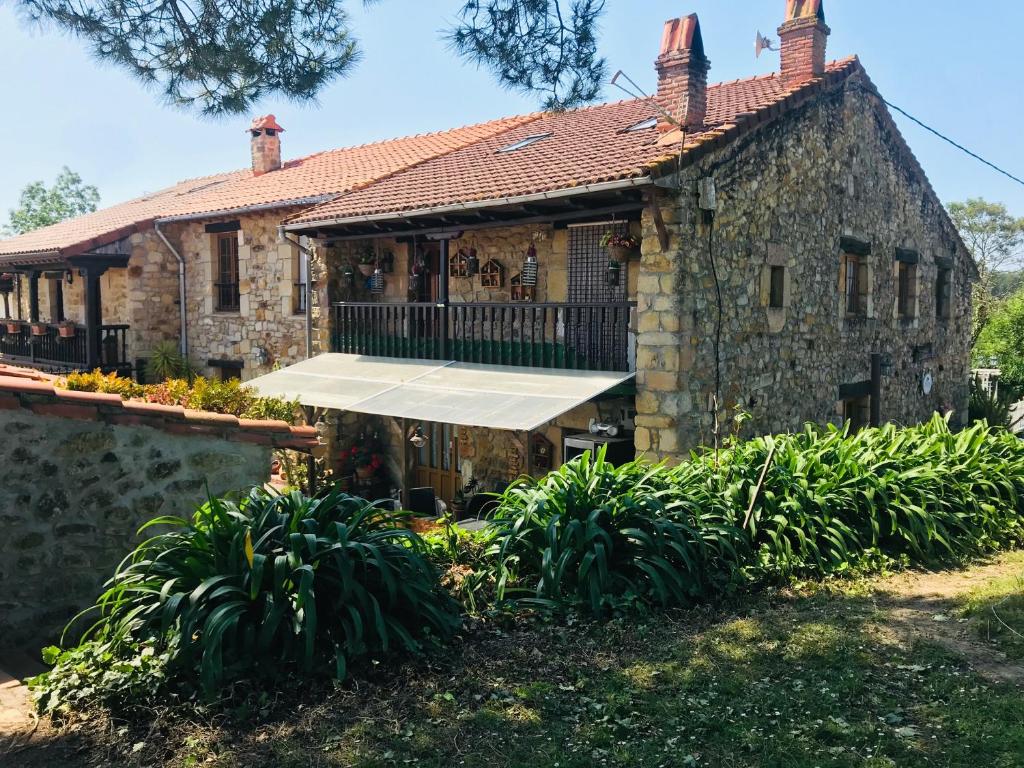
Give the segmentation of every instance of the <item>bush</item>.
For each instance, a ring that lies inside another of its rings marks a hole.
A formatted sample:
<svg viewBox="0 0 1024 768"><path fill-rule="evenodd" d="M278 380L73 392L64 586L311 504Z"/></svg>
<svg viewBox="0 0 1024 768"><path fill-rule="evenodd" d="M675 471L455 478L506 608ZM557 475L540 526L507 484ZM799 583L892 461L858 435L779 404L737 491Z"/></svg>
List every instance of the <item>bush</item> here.
<svg viewBox="0 0 1024 768"><path fill-rule="evenodd" d="M101 618L84 634L118 659L138 644L150 644L161 654L169 649L168 674L177 680L196 684L209 695L225 683L245 677L281 677L292 672L346 677L352 661L394 650L418 653L427 644L448 638L460 624L452 599L438 587L437 573L424 556L424 545L413 532L397 526L402 516L384 511L363 500L333 491L316 499L294 492L283 496L257 488L239 503L215 498L199 508L191 520L163 517L146 524L173 527L144 542L124 561L96 603ZM52 684L43 682L44 696Z"/></svg>
<svg viewBox="0 0 1024 768"><path fill-rule="evenodd" d="M222 381L196 377L189 379L169 379L158 384L139 385L130 379L118 376L114 373L104 374L97 370L92 372L72 373L57 382L59 386L72 390L117 394L127 399L140 399L153 403L221 413L249 419L275 419L294 424L298 417L298 403L277 398L259 396L255 390L236 379Z"/></svg>
<svg viewBox="0 0 1024 768"><path fill-rule="evenodd" d="M735 443L716 453L702 453L673 469L638 462L612 468L599 453L592 465L587 457L575 460L538 481L524 480L506 490L496 515L499 526L495 567L499 599L527 589L530 602L551 606L580 605L595 613L635 603L669 605L685 604L740 585L799 576L817 576L898 561L932 564L1022 540L1021 510L1024 491L1024 444L1006 432L980 424L955 434L938 415L925 425L902 429L890 426L849 434L845 429L807 427L803 432Z"/></svg>

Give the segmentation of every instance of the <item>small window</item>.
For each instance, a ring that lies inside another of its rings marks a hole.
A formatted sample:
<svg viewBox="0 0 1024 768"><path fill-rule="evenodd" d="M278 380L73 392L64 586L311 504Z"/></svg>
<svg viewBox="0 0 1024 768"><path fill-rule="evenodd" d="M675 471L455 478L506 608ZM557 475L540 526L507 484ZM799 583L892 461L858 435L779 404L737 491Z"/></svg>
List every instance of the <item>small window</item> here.
<svg viewBox="0 0 1024 768"><path fill-rule="evenodd" d="M293 313L297 315L306 313L307 293L307 289L309 281L308 268L308 260L300 249L296 249L295 258L294 272L296 279L293 285Z"/></svg>
<svg viewBox="0 0 1024 768"><path fill-rule="evenodd" d="M913 319L915 315L916 295L917 269L915 264L900 261L898 265L898 286L897 309L899 317L904 320Z"/></svg>
<svg viewBox="0 0 1024 768"><path fill-rule="evenodd" d="M870 425L870 396L865 396L856 398L847 399L843 401L843 414L844 422L849 422L851 431L860 430Z"/></svg>
<svg viewBox="0 0 1024 768"><path fill-rule="evenodd" d="M949 319L951 311L951 301L952 269L939 267L937 274L935 288L935 296L936 316L940 319Z"/></svg>
<svg viewBox="0 0 1024 768"><path fill-rule="evenodd" d="M623 132L636 132L655 128L657 124L657 117L651 117L628 127Z"/></svg>
<svg viewBox="0 0 1024 768"><path fill-rule="evenodd" d="M239 290L239 272L238 239L237 233L218 234L216 238L217 252L217 269L215 285L216 310L223 312L236 312L240 309Z"/></svg>
<svg viewBox="0 0 1024 768"><path fill-rule="evenodd" d="M772 308L783 308L785 303L785 267L781 266L770 266L769 307Z"/></svg>
<svg viewBox="0 0 1024 768"><path fill-rule="evenodd" d="M543 134L537 134L528 136L511 144L497 150L498 153L506 153L515 151L526 147L550 136L550 133L545 133Z"/></svg>
<svg viewBox="0 0 1024 768"><path fill-rule="evenodd" d="M866 316L867 312L869 283L867 262L865 257L859 255L846 253L843 258L845 314L852 316Z"/></svg>

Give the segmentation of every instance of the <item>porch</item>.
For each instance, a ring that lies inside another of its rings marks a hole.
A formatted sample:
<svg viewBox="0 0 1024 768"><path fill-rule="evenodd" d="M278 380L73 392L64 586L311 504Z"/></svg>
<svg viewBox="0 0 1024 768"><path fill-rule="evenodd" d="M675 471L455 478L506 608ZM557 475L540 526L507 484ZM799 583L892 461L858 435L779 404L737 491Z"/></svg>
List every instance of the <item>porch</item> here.
<svg viewBox="0 0 1024 768"><path fill-rule="evenodd" d="M630 329L631 314L637 303L629 301L597 303L510 303L488 302L438 304L416 303L338 302L332 306L332 352L412 359L448 359L461 362L557 369L627 372L635 369L635 338Z"/></svg>
<svg viewBox="0 0 1024 768"><path fill-rule="evenodd" d="M3 294L5 317L0 323L0 361L57 373L97 369L129 376L132 372L129 349L129 324L109 321L122 318L116 313L104 323L105 308L101 292L101 280L106 275L122 275L110 285L121 286L128 259L125 242L118 241L101 250L63 258L56 254L30 254L5 258L0 265L0 290ZM114 301L120 311L123 301Z"/></svg>

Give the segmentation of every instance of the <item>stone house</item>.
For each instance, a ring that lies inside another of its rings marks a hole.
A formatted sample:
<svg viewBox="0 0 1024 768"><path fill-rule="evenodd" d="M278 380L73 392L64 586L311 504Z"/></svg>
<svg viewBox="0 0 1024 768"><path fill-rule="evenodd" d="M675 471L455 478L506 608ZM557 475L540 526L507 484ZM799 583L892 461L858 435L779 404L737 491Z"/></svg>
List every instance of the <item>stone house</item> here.
<svg viewBox="0 0 1024 768"><path fill-rule="evenodd" d="M747 434L796 429L805 422L916 423L938 410L966 413L971 282L976 266L857 58L826 63L827 26L821 0L788 0L781 27L781 70L771 75L708 85L709 62L696 15L668 21L663 29L656 95L560 113L537 113L488 124L361 183L336 183L333 194L312 174L251 224L243 212L160 214L189 257L202 264L211 223L239 220L242 231L260 232L247 258L264 265L279 222L286 238L307 238L315 269L311 351L321 353L252 380L262 392L298 398L326 423L336 467L349 474L351 450L384 456L391 482L404 488L430 486L447 501L472 480L489 491L522 472L540 473L587 446L605 444L618 458L636 455L673 461L731 431L734 408L748 411ZM241 358L240 330L219 326L208 302L188 317L188 332ZM252 347L288 320L250 315L243 324ZM604 247L610 234L637 239L631 258ZM284 364L306 356L299 340L273 357ZM366 491L388 491L381 470L365 478ZM210 276L194 269L204 284L189 289L212 298ZM365 158L379 158L385 145L370 145ZM272 183L284 168L258 177Z"/></svg>
<svg viewBox="0 0 1024 768"><path fill-rule="evenodd" d="M142 362L160 342L175 341L204 374L246 378L306 358L317 345L310 328L319 321L318 296L311 290L318 267L300 243L279 234L282 219L314 204L450 149L506 129L523 119L513 118L436 133L323 152L283 162L281 152L282 128L271 115L254 120L248 130L251 168L187 180L157 192L0 242L0 270L14 278L9 297L14 330L0 337L0 359L53 371L101 368L142 373ZM74 327L71 339L60 338L60 323Z"/></svg>

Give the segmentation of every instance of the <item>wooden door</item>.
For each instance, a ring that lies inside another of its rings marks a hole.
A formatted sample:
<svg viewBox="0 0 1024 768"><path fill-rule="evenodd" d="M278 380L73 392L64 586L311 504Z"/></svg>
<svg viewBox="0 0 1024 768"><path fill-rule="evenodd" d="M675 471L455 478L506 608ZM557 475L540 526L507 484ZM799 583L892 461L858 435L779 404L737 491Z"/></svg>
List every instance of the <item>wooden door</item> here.
<svg viewBox="0 0 1024 768"><path fill-rule="evenodd" d="M434 423L423 423L422 428L429 441L422 448L413 450L413 487L433 487L436 496L450 506L457 490L461 489L461 479L458 469L458 426Z"/></svg>

